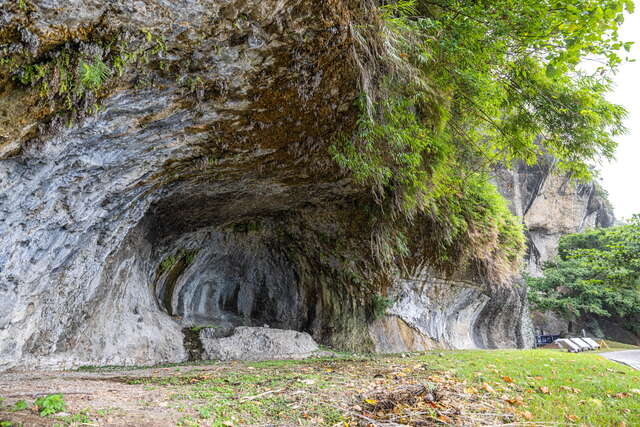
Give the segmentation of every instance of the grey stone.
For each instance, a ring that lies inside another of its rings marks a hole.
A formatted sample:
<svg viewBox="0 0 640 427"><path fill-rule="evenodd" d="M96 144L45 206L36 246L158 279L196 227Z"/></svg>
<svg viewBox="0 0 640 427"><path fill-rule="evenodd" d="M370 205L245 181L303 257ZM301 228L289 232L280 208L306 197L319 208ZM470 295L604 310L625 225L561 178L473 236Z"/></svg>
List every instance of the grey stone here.
<svg viewBox="0 0 640 427"><path fill-rule="evenodd" d="M155 2L42 0L29 2L36 10L28 35L68 33L98 24L139 33L141 28L162 36L175 66L186 64L192 53L201 55L198 63L190 62L197 76L225 89L225 94L206 90L199 101L178 78L135 66L128 70L118 90L102 101L99 113L29 141L8 140L10 149L0 151L0 369L39 367L67 368L83 365L136 365L186 361L183 328L206 307L230 301L235 290L245 297L228 312L240 315L233 324L251 324L252 309L264 302L265 314L257 320L274 325L272 317L281 313L286 327L301 328L312 311L301 307L303 290L296 289L271 308L267 301L279 301L280 289L289 290L296 271L282 271L283 266L291 266L273 241L250 238L235 245L224 245L224 238L234 223L264 218L276 218L305 206L324 206L355 192L337 172L321 180L318 170L326 168L325 139L343 126L336 105L354 97L357 74L349 65L348 52L332 51L328 45L346 40L323 31L326 25L337 25L342 18L330 6L312 1L255 0ZM183 249L202 249L188 273L190 284L180 282L167 307L157 296L164 291L155 288L161 262ZM219 14L223 7L239 10L251 18L251 26L238 28ZM302 76L319 63L331 64L319 87ZM207 281L217 279L226 286L215 291L222 297L213 304L201 296L213 291ZM262 43L232 44L231 36L244 37L258 34ZM143 88L134 87L140 74L157 83ZM313 27L315 38L299 41L296 35ZM40 127L37 118L25 117L28 129ZM188 31L173 32L175 22L188 23ZM318 310L318 328L330 321ZM243 272L245 264L257 259L252 270ZM298 179L301 169L314 179ZM2 15L13 26L19 18ZM206 262L221 262L223 272ZM240 282L242 276L250 279L244 287Z"/></svg>
<svg viewBox="0 0 640 427"><path fill-rule="evenodd" d="M347 261L333 257L331 246L321 253L307 253L304 244L333 239L342 244L353 219L352 207L366 197L327 155L333 136L352 132L357 112L354 107L360 75L350 55L354 51L346 24L358 26L349 12L363 2L300 0L105 1L91 0L33 0L33 20L22 34L22 42L31 50L51 49L50 42L98 25L106 31L121 31L126 40L143 29L162 39L167 48L162 58L177 76L139 65L128 69L114 92L102 99L99 112L69 126L56 117L47 131L33 138L34 130L47 127L36 117L24 117L15 133L6 133L7 120L0 125L0 368L69 368L84 365L136 365L184 361L201 350L197 345L185 349L185 330L214 325L218 328L201 330L210 353L222 358L245 357L238 348L260 357L297 357L317 351L316 342L353 350L405 351L437 347L458 348L529 347L532 339L524 286L516 278L511 286L499 286L475 277L442 280L430 272L397 279L391 295L396 302L384 318L372 323L363 306L367 290L343 288L336 283L335 270ZM517 206L530 213L548 177L546 172L525 179L522 171ZM554 252L545 246L557 237L543 231L531 238L540 254ZM591 201L584 210L584 224L605 221ZM0 11L3 25L22 25L19 14ZM78 48L95 55L97 45L82 41ZM191 89L187 83L197 78L206 83ZM6 98L12 111L21 91L13 98ZM594 192L578 191L582 201ZM245 329L266 323L271 329ZM370 235L363 231L366 247Z"/></svg>
<svg viewBox="0 0 640 427"><path fill-rule="evenodd" d="M526 229L529 250L526 260L526 272L532 276L537 277L541 275L544 263L551 260L557 255L560 238L566 234L577 233L596 228L606 228L614 225L616 221L612 207L608 200L605 192L594 182L581 182L557 170L555 160L548 156L540 159L539 164L531 166L521 163L514 166L512 170L502 169L498 171L496 182L501 192L510 202L512 211L523 219ZM631 344L640 344L640 336L625 328L628 322L621 319L600 317L596 315L577 317L551 311L543 312L533 311L532 318L536 334L557 335L565 336L581 334L583 330L590 335Z"/></svg>
<svg viewBox="0 0 640 427"><path fill-rule="evenodd" d="M613 226L615 219L612 206L595 182L586 183L573 179L570 175L562 173L556 169L556 161L550 157L541 157L537 165L531 166L521 163L517 164L510 170L501 168L497 174L496 183L501 192L510 202L512 211L521 218L526 226L529 246L529 253L527 259L527 272L535 277L540 275L543 264L556 256L560 237L567 234L581 232L588 229Z"/></svg>
<svg viewBox="0 0 640 427"><path fill-rule="evenodd" d="M394 286L392 296L396 303L386 312L387 318L371 325L369 330L377 351L391 353L427 350L434 348L467 349L482 348L530 348L533 344L533 333L531 328L524 284L514 279L512 287L498 286L490 286L470 280L439 279L435 273L425 271L421 275L411 279L399 279ZM399 319L403 322L396 327L395 318Z"/></svg>
<svg viewBox="0 0 640 427"><path fill-rule="evenodd" d="M252 361L286 359L302 359L326 354L320 350L318 345L309 334L302 332L261 327L237 327L231 336L219 338L215 330L203 329L200 333L200 337L204 350L206 359L215 360L237 360Z"/></svg>

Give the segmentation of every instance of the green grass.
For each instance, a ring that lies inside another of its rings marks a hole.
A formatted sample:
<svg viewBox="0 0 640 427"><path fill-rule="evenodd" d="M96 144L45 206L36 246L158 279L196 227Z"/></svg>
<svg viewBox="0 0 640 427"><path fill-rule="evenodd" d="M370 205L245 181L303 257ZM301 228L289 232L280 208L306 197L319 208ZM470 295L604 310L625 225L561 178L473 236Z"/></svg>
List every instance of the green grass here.
<svg viewBox="0 0 640 427"><path fill-rule="evenodd" d="M181 375L162 378L137 378L128 383L176 387L171 399L177 402L201 402L194 408L199 422L205 419L250 423L273 421L294 423L296 419L322 419L324 424L329 425L347 419L348 415L327 404L327 399L314 402L308 395L319 395L336 390L340 382L345 381L344 374L366 377L381 366L393 366L397 369L420 362L428 367L426 373L412 373L418 381L433 381L433 376L452 377L462 393L470 393L493 403L497 410L509 413L521 422L557 423L574 423L596 426L624 424L640 426L640 374L627 367L615 364L594 353L572 354L555 350L501 350L497 351L459 351L421 354L406 358L390 357L342 357L337 360L320 359L313 361L275 361L240 364L235 371L212 375L194 371ZM287 396L278 394L280 390L288 390L302 386L307 398L297 403L295 412L290 410L292 402ZM260 397L246 400L255 395Z"/></svg>
<svg viewBox="0 0 640 427"><path fill-rule="evenodd" d="M557 350L507 350L475 351L439 351L399 356L367 356L341 355L337 357L299 361L235 362L165 368L153 371L150 376L136 370L124 371L119 378L109 377L116 387L140 386L161 392L164 400L158 411L167 408L181 415L176 424L186 426L264 425L334 425L345 422L356 426L361 414L381 422L399 422L411 425L438 425L444 423L467 425L533 425L640 426L640 372L609 361L596 353L572 354ZM393 395L398 389L424 384L430 390L437 390L444 400L431 404L420 401L402 401L382 411L372 409L370 402L380 398L379 394ZM67 417L54 417L65 424L83 423L90 417L100 424L107 416L125 421L128 415L94 407L90 412L79 412ZM0 408L0 419L12 420L17 401ZM151 404L141 400L141 406Z"/></svg>
<svg viewBox="0 0 640 427"><path fill-rule="evenodd" d="M601 344L603 341L607 345L601 347L601 350L606 351L630 350L640 350L640 347L633 345L609 340L597 340L597 342Z"/></svg>
<svg viewBox="0 0 640 427"><path fill-rule="evenodd" d="M523 405L517 405L519 413L530 412L534 421L564 423L574 421L591 426L628 425L640 425L640 372L611 362L594 353L574 354L550 350L503 350L499 351L466 351L443 353L443 357L435 358L431 355L419 357L436 369L446 370L465 380L480 391L484 384L489 384L495 391L496 396L504 394L510 398L522 398ZM509 377L514 382L508 383L504 377Z"/></svg>
<svg viewBox="0 0 640 427"><path fill-rule="evenodd" d="M334 425L345 417L334 408L315 402L307 397L294 408L292 397L281 393L292 388L307 390L321 390L327 386L328 381L309 367L310 361L273 361L242 364L237 370L214 375L205 371L194 370L174 376L124 379L127 384L140 384L160 386L172 391L169 398L180 408L189 409L195 413L181 418L179 425L203 425L204 420L213 420L205 425L223 425L224 422L246 424L257 424L270 420L281 422L295 423L297 419L310 418L315 423L318 419L322 419L321 424ZM305 369L299 372L298 367Z"/></svg>

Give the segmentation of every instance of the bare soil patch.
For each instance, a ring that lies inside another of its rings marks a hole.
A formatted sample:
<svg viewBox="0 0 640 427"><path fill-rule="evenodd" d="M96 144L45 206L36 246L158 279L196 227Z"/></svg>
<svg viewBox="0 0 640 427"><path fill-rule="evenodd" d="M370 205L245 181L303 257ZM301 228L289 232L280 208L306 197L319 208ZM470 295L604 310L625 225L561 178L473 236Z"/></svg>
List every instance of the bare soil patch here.
<svg viewBox="0 0 640 427"><path fill-rule="evenodd" d="M0 396L5 399L0 410L0 420L26 426L81 425L114 426L202 426L279 425L325 425L378 426L403 425L418 426L453 425L492 425L510 421L515 416L508 411L495 409L504 405L498 400L477 392L465 393L465 382L431 367L427 361L408 358L347 358L249 363L218 363L129 370L102 368L72 372L5 373L0 379ZM67 407L65 412L42 418L32 406L22 410L15 410L16 403L22 399L31 405L36 398L52 394L63 394Z"/></svg>

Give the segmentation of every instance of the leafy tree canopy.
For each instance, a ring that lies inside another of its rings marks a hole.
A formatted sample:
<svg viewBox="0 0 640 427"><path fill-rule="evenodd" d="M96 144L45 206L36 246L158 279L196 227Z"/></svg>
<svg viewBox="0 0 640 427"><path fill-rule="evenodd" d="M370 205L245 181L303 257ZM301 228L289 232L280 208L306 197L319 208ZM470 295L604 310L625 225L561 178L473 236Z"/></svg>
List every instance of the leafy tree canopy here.
<svg viewBox="0 0 640 427"><path fill-rule="evenodd" d="M580 178L588 178L594 159L613 156L616 146L613 138L624 131L625 109L604 99L611 86L611 76L632 45L619 39L618 29L634 6L631 0L397 0L385 2L380 10L382 24L378 29L353 27L354 37L359 44L355 61L362 69L361 117L355 135L342 135L332 147L334 159L364 185L370 186L382 204L392 204L386 212L400 213L409 218L425 214L437 219L438 227L448 227L447 238L453 242L470 233L498 234L496 241L510 254L522 253L522 237L517 222L510 219L503 200L490 196L490 173L496 165L509 165L518 159L533 164L542 153L555 156L560 166ZM600 62L597 72L589 75L579 71L579 65L587 59ZM475 200L480 210L457 208L462 200ZM489 205L498 218L480 214Z"/></svg>
<svg viewBox="0 0 640 427"><path fill-rule="evenodd" d="M633 217L629 224L612 228L595 230L563 237L560 243L559 256L544 266L544 276L540 278L528 278L531 302L537 307L544 310L552 310L574 316L589 314L607 317L631 318L640 316L640 215Z"/></svg>

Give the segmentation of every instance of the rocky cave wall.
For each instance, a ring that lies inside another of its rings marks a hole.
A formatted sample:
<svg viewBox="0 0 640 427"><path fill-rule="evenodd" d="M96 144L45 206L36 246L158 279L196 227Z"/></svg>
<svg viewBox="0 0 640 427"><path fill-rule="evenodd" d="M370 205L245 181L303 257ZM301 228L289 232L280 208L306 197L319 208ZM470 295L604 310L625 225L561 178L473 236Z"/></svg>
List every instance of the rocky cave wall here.
<svg viewBox="0 0 640 427"><path fill-rule="evenodd" d="M412 278L399 278L390 296L394 303L387 311L385 316L370 325L369 330L377 351L394 353L438 349L517 348L531 348L535 341L526 296L526 286L520 281L514 278L514 283L508 287L499 286L495 287L477 281L442 279L432 272L424 272Z"/></svg>
<svg viewBox="0 0 640 427"><path fill-rule="evenodd" d="M24 7L0 0L0 49L13 60L46 65L68 50L109 62L109 44L92 38L96 34L139 41L143 53L118 74L114 69L102 87L82 97L82 104L65 111L56 98L42 94L43 87L20 83L21 74L3 62L0 88L0 369L179 362L187 359L184 328L211 324L223 328L245 325L269 326L310 332L318 342L344 349L395 351L433 347L493 347L530 345L522 286L497 286L476 278L441 280L434 272L397 280L389 295L397 303L377 322L366 304L370 289L346 286L336 273L356 257L338 257L333 250L354 234L366 243L371 232L356 211L369 197L338 170L326 152L335 134L352 131L358 113L354 105L360 75L350 56L352 51L351 24L367 20L371 10L354 1L250 0L159 2L27 1ZM60 85L60 76L54 73L50 85Z"/></svg>

